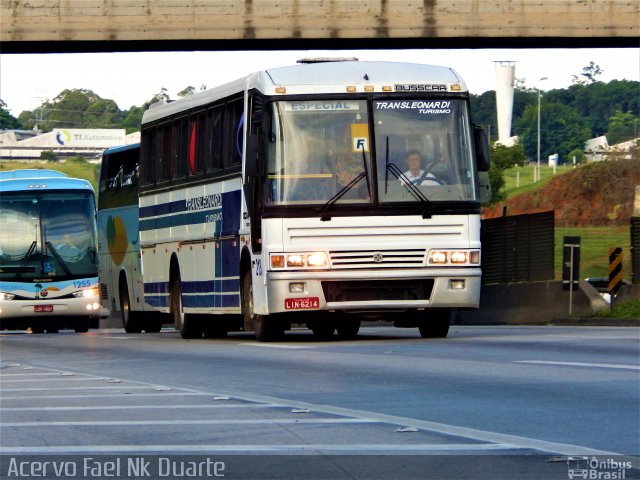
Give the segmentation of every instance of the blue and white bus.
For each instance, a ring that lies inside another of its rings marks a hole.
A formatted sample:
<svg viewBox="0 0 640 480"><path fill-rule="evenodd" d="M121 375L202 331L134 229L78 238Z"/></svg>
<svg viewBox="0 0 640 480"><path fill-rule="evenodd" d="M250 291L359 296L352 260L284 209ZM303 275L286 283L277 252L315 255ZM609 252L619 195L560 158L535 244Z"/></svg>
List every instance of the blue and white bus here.
<svg viewBox="0 0 640 480"><path fill-rule="evenodd" d="M106 149L102 156L98 193L98 238L99 274L102 305L113 312L119 312L126 333L157 332L162 328L163 316L155 308L144 303L140 258L138 205L139 181L140 143Z"/></svg>
<svg viewBox="0 0 640 480"><path fill-rule="evenodd" d="M96 212L93 188L87 180L68 178L65 174L51 170L27 170L0 171L0 329L31 329L33 333L56 332L62 328L73 328L77 332L85 332L90 328L97 328L102 311L99 296L97 270L96 229Z"/></svg>
<svg viewBox="0 0 640 480"><path fill-rule="evenodd" d="M418 327L422 337L446 337L454 308L478 308L480 291L480 173L488 169L486 138L471 122L468 91L461 77L450 68L415 64L355 61L329 62L323 61L265 70L227 84L169 103L152 105L142 120L139 212L144 302L171 316L182 337L223 336L230 330L254 331L259 340L276 339L293 325L305 325L321 337L357 335L362 318L388 320L400 327Z"/></svg>

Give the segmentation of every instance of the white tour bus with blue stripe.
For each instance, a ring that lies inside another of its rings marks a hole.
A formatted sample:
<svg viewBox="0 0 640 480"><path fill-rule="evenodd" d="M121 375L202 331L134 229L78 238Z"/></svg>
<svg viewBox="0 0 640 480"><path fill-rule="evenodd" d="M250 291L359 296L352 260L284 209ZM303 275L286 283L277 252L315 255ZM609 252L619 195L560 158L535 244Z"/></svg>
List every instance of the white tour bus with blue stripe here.
<svg viewBox="0 0 640 480"><path fill-rule="evenodd" d="M90 183L82 179L70 178L59 171L26 169L0 172L0 329L31 329L33 333L54 333L63 328L73 328L77 333L99 327L99 315L108 316L108 311L101 308L98 291L96 236L96 214L94 192Z"/></svg>
<svg viewBox="0 0 640 480"><path fill-rule="evenodd" d="M441 337L447 334L454 308L478 308L480 291L480 213L481 173L489 169L485 136L471 121L468 90L459 75L450 68L403 63L315 60L288 67L270 69L173 102L154 104L142 117L139 221L144 303L170 315L184 338L225 336L231 330L253 331L259 340L275 340L293 325L307 325L317 336L355 336L363 318L389 321L400 327L418 327L422 337Z"/></svg>

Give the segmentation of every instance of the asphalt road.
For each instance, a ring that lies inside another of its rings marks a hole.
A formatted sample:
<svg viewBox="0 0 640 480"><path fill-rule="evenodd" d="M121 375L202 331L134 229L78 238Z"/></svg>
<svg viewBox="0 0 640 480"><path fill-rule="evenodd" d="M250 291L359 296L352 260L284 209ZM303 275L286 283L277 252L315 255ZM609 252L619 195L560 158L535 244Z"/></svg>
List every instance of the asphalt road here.
<svg viewBox="0 0 640 480"><path fill-rule="evenodd" d="M251 334L231 334L225 339L182 340L174 330L132 336L118 329L35 335L24 332L0 332L0 449L3 455L1 473L28 473L27 479L39 476L25 469L64 454L69 478L184 478L195 472L197 478L371 478L566 478L596 473L598 478L638 478L637 462L640 451L640 331L633 327L489 327L453 326L447 339L424 340L416 330L365 326L356 340L317 341L308 330L288 332L283 342L257 343ZM111 464L119 464L118 476L108 475ZM225 468L212 471L216 461Z"/></svg>

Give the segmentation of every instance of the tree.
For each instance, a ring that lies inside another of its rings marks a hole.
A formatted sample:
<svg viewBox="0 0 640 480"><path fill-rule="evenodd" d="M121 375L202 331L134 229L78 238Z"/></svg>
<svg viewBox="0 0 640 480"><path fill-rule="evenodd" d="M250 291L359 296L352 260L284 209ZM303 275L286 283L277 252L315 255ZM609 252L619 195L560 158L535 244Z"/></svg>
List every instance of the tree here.
<svg viewBox="0 0 640 480"><path fill-rule="evenodd" d="M617 109L616 112L610 117L607 132L607 140L610 145L637 138L640 126L640 118L629 112L624 113Z"/></svg>
<svg viewBox="0 0 640 480"><path fill-rule="evenodd" d="M124 112L126 115L120 126L126 129L127 134L140 130L141 121L144 111L141 107L132 106L128 112Z"/></svg>
<svg viewBox="0 0 640 480"><path fill-rule="evenodd" d="M490 203L495 203L504 199L505 195L502 190L505 184L504 177L504 171L509 168L516 166L521 166L525 165L527 158L521 145L517 144L511 147L500 144L496 142L490 146L490 165L489 176L492 192L492 197Z"/></svg>
<svg viewBox="0 0 640 480"><path fill-rule="evenodd" d="M580 114L570 107L557 103L551 103L543 102L541 106L541 116L540 155L541 161L545 161L549 155L556 153L560 155L561 162L568 157L569 152L575 149L582 149L586 140L590 138L590 130L585 119ZM530 105L525 110L522 116L517 120L515 129L520 138L520 142L528 158L537 159L537 141L538 137L537 124L538 113L537 105Z"/></svg>
<svg viewBox="0 0 640 480"><path fill-rule="evenodd" d="M602 74L603 70L597 65L592 61L591 61L589 65L584 67L582 72L580 76L585 78L580 78L576 75L572 75L572 83L577 84L589 84L597 82L596 77Z"/></svg>
<svg viewBox="0 0 640 480"><path fill-rule="evenodd" d="M117 105L113 100L104 99L100 99L92 102L85 111L82 116L83 128L120 128L120 124L122 120L122 114Z"/></svg>
<svg viewBox="0 0 640 480"><path fill-rule="evenodd" d="M176 94L180 98L181 98L192 95L196 93L196 89L192 86L188 86Z"/></svg>
<svg viewBox="0 0 640 480"><path fill-rule="evenodd" d="M9 130L17 129L21 128L21 124L19 120L12 116L9 111L5 102L0 98L0 130L10 129Z"/></svg>
<svg viewBox="0 0 640 480"><path fill-rule="evenodd" d="M171 100L168 91L165 87L162 87L160 91L154 95L153 96L150 100L143 105L143 110L146 110L151 104L159 102L170 102Z"/></svg>

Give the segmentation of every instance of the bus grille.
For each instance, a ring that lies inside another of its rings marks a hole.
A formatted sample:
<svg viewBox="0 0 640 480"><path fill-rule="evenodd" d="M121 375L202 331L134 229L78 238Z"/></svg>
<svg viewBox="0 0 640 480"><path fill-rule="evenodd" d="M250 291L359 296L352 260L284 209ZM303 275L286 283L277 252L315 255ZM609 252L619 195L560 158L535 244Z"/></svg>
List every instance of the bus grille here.
<svg viewBox="0 0 640 480"><path fill-rule="evenodd" d="M380 268L399 267L420 267L425 265L426 257L426 253L425 249L406 249L402 250L369 250L347 251L333 251L329 252L332 269Z"/></svg>
<svg viewBox="0 0 640 480"><path fill-rule="evenodd" d="M327 302L379 301L407 301L426 300L430 299L434 283L433 279L421 279L416 280L387 280L365 281L322 281L321 285Z"/></svg>
<svg viewBox="0 0 640 480"><path fill-rule="evenodd" d="M101 299L103 300L107 300L109 299L108 290L108 285L106 284L100 284L100 289Z"/></svg>

